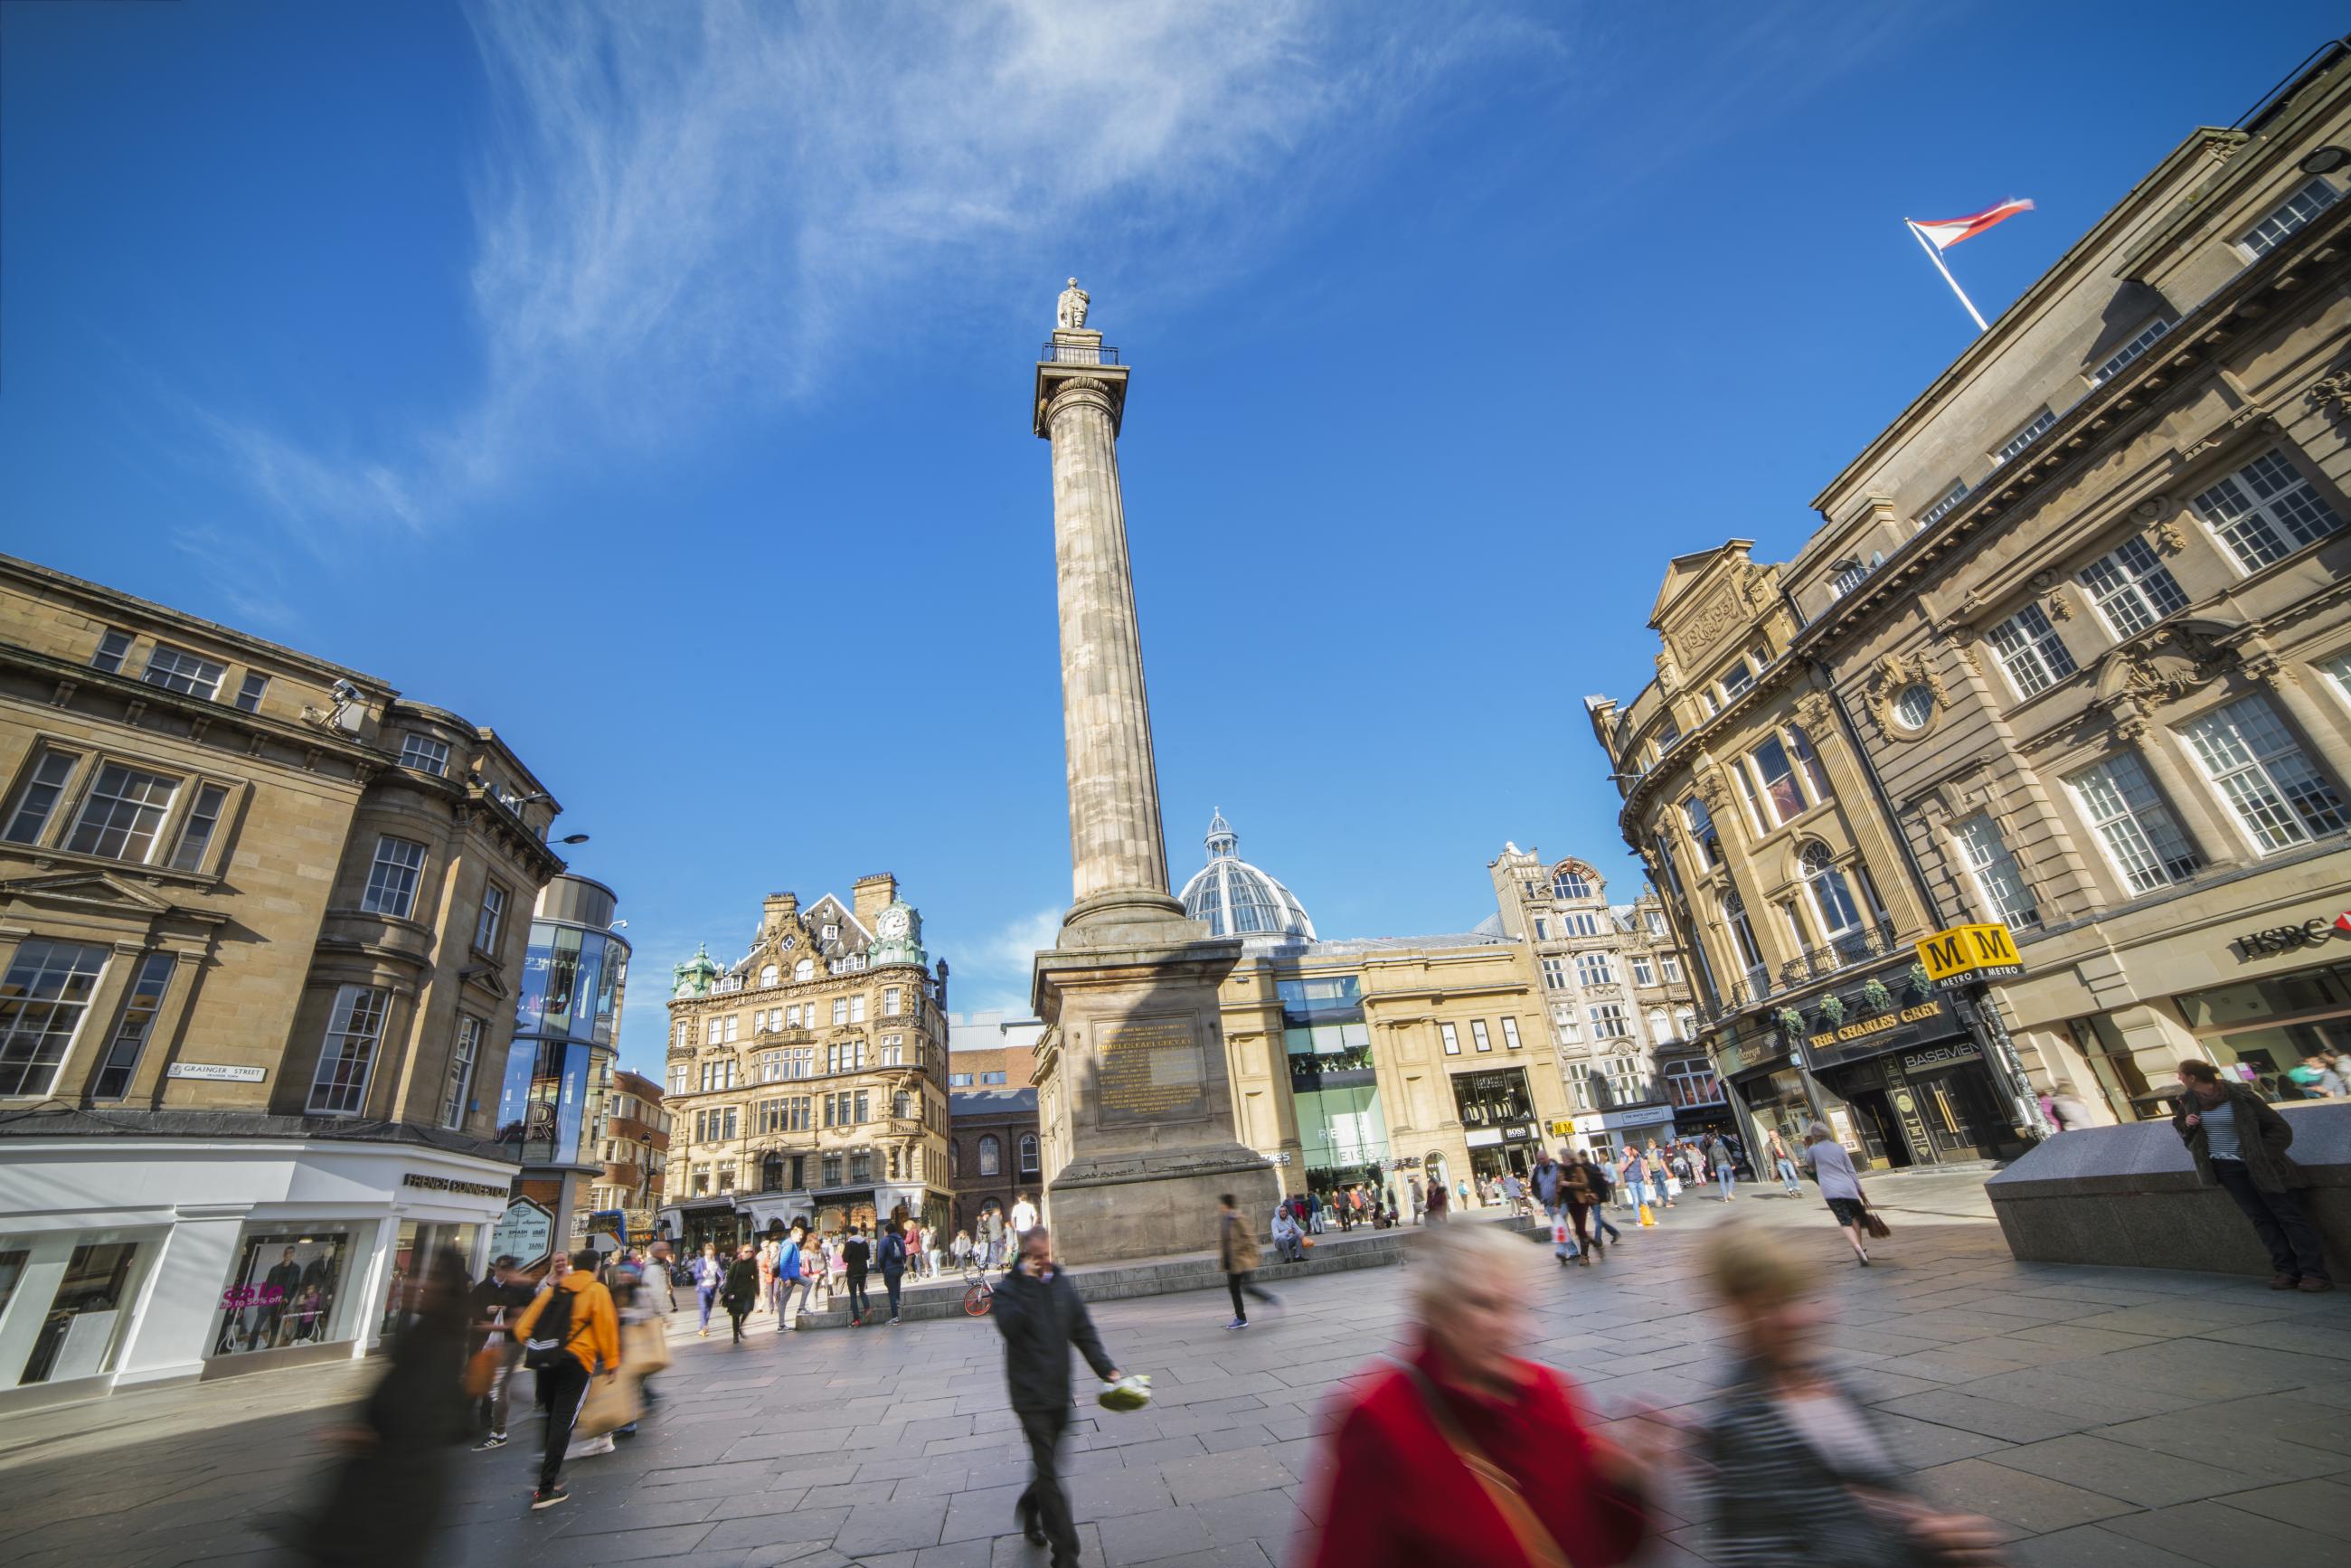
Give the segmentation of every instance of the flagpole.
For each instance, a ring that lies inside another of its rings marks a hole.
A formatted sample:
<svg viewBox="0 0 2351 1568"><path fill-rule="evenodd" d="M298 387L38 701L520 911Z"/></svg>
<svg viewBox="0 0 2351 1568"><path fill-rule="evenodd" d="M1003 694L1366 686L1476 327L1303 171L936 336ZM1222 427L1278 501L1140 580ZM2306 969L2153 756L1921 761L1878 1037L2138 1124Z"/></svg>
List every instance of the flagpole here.
<svg viewBox="0 0 2351 1568"><path fill-rule="evenodd" d="M1913 221L1906 219L1906 225L1918 241L1978 327L1980 333L1988 332L1988 325L1949 272L1938 251Z"/></svg>

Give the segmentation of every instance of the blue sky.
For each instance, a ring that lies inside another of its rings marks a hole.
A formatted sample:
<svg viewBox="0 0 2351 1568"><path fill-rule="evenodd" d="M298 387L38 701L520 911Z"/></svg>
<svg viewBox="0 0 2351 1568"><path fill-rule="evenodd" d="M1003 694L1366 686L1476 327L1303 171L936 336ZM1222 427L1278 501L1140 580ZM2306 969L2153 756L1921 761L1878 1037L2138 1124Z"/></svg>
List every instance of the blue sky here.
<svg viewBox="0 0 2351 1568"><path fill-rule="evenodd" d="M1029 371L1062 277L1077 273L1134 370L1122 458L1175 874L1188 875L1214 806L1333 936L1463 930L1492 911L1484 865L1507 839L1590 857L1635 889L1581 698L1633 693L1652 673L1646 617L1667 556L1743 535L1779 559L1809 532L1808 497L1967 342L1971 328L1901 225L2031 195L2040 205L1950 257L1987 314L2004 306L2195 124L2230 122L2341 24L2328 5L1592 5L975 3L914 6L189 4L0 5L0 531L10 550L351 664L502 731L592 837L574 863L617 888L639 953L623 1061L658 1064L667 969L703 939L731 958L771 888L813 894L893 869L955 969L953 1006L1019 1005L1027 958L1069 899L1047 453L1029 431Z"/></svg>

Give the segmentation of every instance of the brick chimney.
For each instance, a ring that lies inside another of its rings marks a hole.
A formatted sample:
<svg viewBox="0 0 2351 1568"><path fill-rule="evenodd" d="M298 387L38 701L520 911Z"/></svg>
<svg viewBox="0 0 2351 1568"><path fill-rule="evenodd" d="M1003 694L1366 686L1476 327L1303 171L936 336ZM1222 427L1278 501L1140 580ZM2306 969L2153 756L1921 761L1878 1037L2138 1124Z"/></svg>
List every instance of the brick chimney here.
<svg viewBox="0 0 2351 1568"><path fill-rule="evenodd" d="M897 884L894 874L884 873L860 877L852 885L853 911L858 920L871 931L879 915L896 898Z"/></svg>
<svg viewBox="0 0 2351 1568"><path fill-rule="evenodd" d="M772 936L796 917L798 907L797 895L790 891L768 894L763 902L762 935Z"/></svg>

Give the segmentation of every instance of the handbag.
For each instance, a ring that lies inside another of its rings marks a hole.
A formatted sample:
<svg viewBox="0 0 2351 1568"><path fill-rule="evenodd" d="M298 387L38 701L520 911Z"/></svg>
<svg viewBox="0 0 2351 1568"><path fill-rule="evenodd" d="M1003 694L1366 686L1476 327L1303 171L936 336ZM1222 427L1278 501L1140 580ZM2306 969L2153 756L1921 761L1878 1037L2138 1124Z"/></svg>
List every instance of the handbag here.
<svg viewBox="0 0 2351 1568"><path fill-rule="evenodd" d="M1513 1535L1527 1561L1537 1568L1574 1568L1569 1556L1528 1504L1517 1481L1484 1454L1457 1424L1438 1391L1419 1367L1406 1362L1403 1366L1416 1386L1441 1437L1479 1485Z"/></svg>
<svg viewBox="0 0 2351 1568"><path fill-rule="evenodd" d="M671 1361L664 1325L660 1318L653 1318L624 1326L622 1332L624 1365L641 1375L648 1375L669 1366Z"/></svg>
<svg viewBox="0 0 2351 1568"><path fill-rule="evenodd" d="M490 1393L505 1356L503 1335L492 1335L492 1342L469 1356L461 1385L464 1395L469 1401L484 1398Z"/></svg>
<svg viewBox="0 0 2351 1568"><path fill-rule="evenodd" d="M574 1437L595 1437L636 1421L642 1413L636 1379L608 1373L592 1379L574 1428Z"/></svg>
<svg viewBox="0 0 2351 1568"><path fill-rule="evenodd" d="M1891 1235L1890 1227L1874 1208L1865 1208L1862 1218L1863 1227L1871 1239L1885 1239Z"/></svg>

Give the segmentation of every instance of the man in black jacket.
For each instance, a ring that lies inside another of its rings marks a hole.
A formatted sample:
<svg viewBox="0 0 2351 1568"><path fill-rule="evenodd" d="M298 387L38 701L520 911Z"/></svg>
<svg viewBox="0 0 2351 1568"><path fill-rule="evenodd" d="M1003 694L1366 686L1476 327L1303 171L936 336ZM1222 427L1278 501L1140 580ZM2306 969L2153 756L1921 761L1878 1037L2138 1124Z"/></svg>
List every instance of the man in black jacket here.
<svg viewBox="0 0 2351 1568"><path fill-rule="evenodd" d="M870 1303L867 1298L866 1283L872 1259L872 1249L863 1233L864 1227L861 1226L850 1233L843 1248L847 1292L851 1326L862 1326L870 1314Z"/></svg>
<svg viewBox="0 0 2351 1568"><path fill-rule="evenodd" d="M1073 1343L1097 1375L1108 1383L1121 1375L1104 1350L1072 1281L1052 1261L1050 1234L1041 1225L1021 1237L1019 1266L996 1289L991 1315L1006 1343L1006 1372L1011 1405L1030 1447L1034 1479L1015 1507L1018 1518L1031 1543L1050 1545L1053 1568L1076 1564L1079 1547L1069 1503L1057 1478L1058 1446L1071 1416L1070 1352Z"/></svg>

